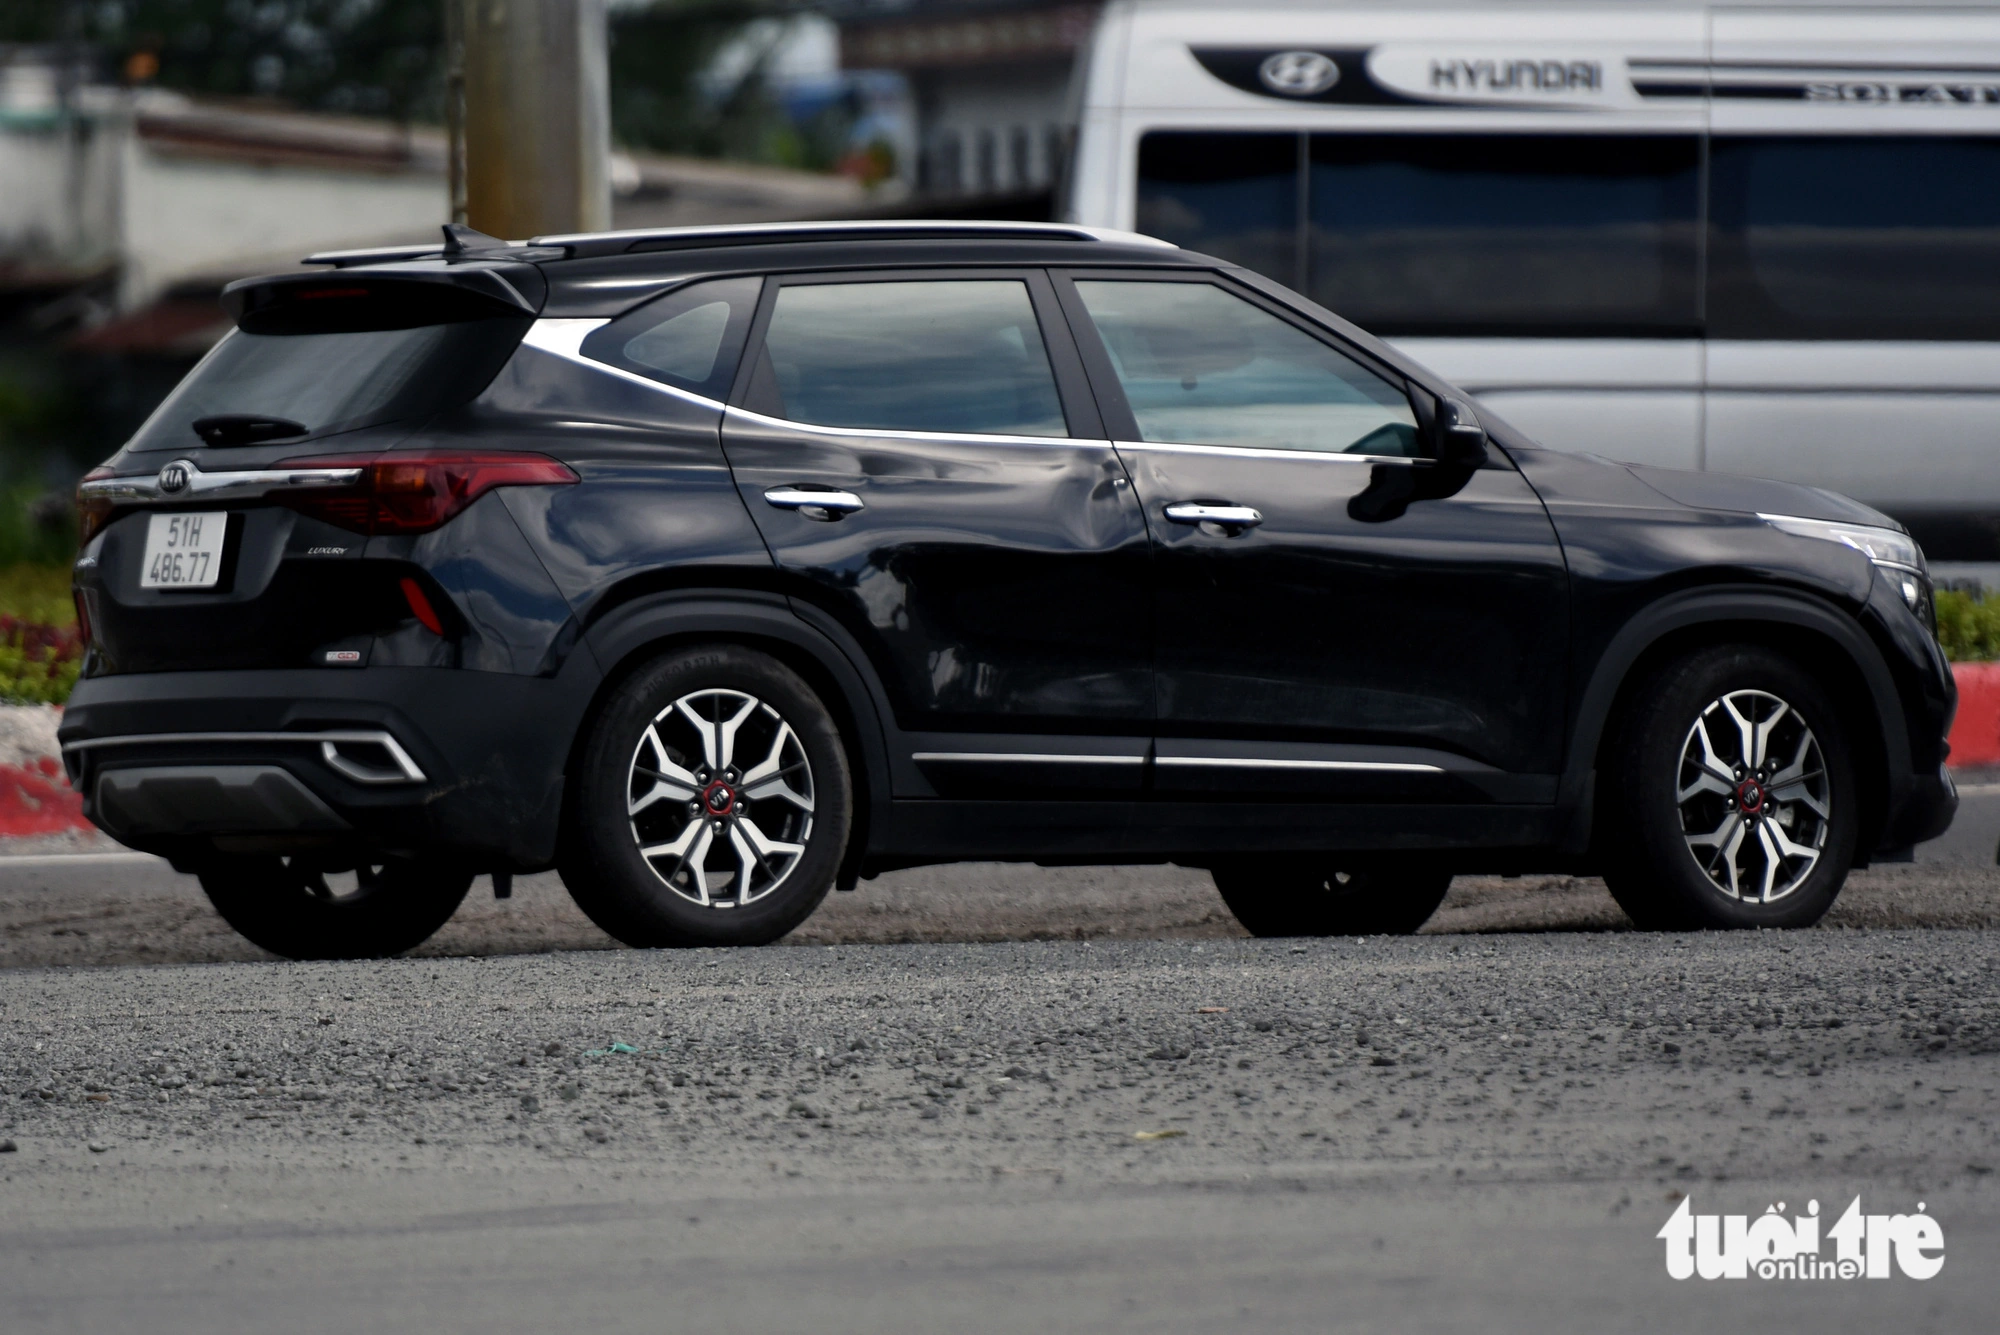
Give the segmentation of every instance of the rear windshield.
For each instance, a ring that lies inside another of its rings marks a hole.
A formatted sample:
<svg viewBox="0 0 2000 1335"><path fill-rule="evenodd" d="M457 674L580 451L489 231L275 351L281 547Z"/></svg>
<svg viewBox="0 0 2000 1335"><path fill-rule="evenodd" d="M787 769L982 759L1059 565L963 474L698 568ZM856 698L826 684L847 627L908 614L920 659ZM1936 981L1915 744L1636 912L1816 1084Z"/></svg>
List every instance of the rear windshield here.
<svg viewBox="0 0 2000 1335"><path fill-rule="evenodd" d="M136 433L131 450L187 450L203 446L191 424L205 416L242 415L288 419L306 428L298 439L322 437L399 420L425 418L470 400L485 388L519 343L531 320L495 318L383 331L297 334L255 334L233 330L199 363Z"/></svg>

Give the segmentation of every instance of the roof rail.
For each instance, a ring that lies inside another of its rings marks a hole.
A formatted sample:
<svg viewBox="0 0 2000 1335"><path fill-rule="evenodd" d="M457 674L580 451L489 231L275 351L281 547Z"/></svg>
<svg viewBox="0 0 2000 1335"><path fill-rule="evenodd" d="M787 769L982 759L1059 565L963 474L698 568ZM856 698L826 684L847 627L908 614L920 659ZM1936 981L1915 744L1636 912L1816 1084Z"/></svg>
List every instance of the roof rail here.
<svg viewBox="0 0 2000 1335"><path fill-rule="evenodd" d="M1071 224L997 221L917 220L857 220L853 221L787 222L658 228L537 236L529 245L586 248L599 254L642 248L646 250L688 248L734 244L766 244L817 239L1022 238L1062 239L1177 249L1170 243L1137 233Z"/></svg>

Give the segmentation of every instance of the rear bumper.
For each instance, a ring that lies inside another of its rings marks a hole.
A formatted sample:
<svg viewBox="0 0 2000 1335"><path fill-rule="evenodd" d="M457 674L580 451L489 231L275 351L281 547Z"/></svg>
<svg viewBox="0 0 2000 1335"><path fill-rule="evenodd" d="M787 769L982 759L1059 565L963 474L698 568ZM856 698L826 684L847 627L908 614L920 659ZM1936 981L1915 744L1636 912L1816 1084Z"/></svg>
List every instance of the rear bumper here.
<svg viewBox="0 0 2000 1335"><path fill-rule="evenodd" d="M194 859L215 848L346 846L452 855L485 867L524 870L548 865L554 859L568 752L597 681L588 654L573 654L561 675L540 678L452 669L271 670L120 675L78 682L59 732L65 766L91 820L128 845L179 859Z"/></svg>

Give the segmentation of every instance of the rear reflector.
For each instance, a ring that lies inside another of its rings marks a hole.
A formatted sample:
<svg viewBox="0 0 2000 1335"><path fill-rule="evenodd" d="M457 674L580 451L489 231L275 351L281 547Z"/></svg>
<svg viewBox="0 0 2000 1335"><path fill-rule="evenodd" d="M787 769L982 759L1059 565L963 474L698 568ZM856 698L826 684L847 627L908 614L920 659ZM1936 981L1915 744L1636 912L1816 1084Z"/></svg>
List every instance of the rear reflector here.
<svg viewBox="0 0 2000 1335"><path fill-rule="evenodd" d="M442 636L444 632L441 620L418 582L412 577L403 577L400 581L400 586L411 612L423 626L434 634Z"/></svg>
<svg viewBox="0 0 2000 1335"><path fill-rule="evenodd" d="M273 499L308 516L354 532L373 535L421 534L437 529L490 490L502 486L575 484L580 479L566 465L542 455L527 453L430 451L380 455L341 455L285 460L277 468L362 468L362 476L356 486L274 494Z"/></svg>

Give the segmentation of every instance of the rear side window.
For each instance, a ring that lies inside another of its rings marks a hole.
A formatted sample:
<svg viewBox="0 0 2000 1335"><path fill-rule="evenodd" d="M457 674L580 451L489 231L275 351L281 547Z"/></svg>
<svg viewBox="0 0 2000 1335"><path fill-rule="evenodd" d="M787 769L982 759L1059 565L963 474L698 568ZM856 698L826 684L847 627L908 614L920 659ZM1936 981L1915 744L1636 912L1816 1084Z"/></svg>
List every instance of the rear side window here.
<svg viewBox="0 0 2000 1335"><path fill-rule="evenodd" d="M1016 279L931 280L786 285L776 295L751 406L797 422L833 427L1050 437L1068 434L1049 360L1026 282Z"/></svg>
<svg viewBox="0 0 2000 1335"><path fill-rule="evenodd" d="M190 373L138 431L129 447L135 450L185 450L203 447L191 424L206 417L241 415L288 420L304 428L296 439L316 438L395 421L421 419L466 402L482 391L519 344L531 321L525 318L488 318L400 329L356 332L284 334L229 333Z"/></svg>
<svg viewBox="0 0 2000 1335"><path fill-rule="evenodd" d="M1418 425L1403 389L1293 325L1216 286L1207 283L1079 280L1076 287L1105 343L1144 441L1409 457L1419 454Z"/></svg>
<svg viewBox="0 0 2000 1335"><path fill-rule="evenodd" d="M727 398L763 282L759 277L738 277L696 283L663 296L593 332L580 346L584 356L716 401Z"/></svg>
<svg viewBox="0 0 2000 1335"><path fill-rule="evenodd" d="M2000 339L2000 138L1851 137L1717 138L1712 147L1709 332L1719 337L1760 338Z"/></svg>

